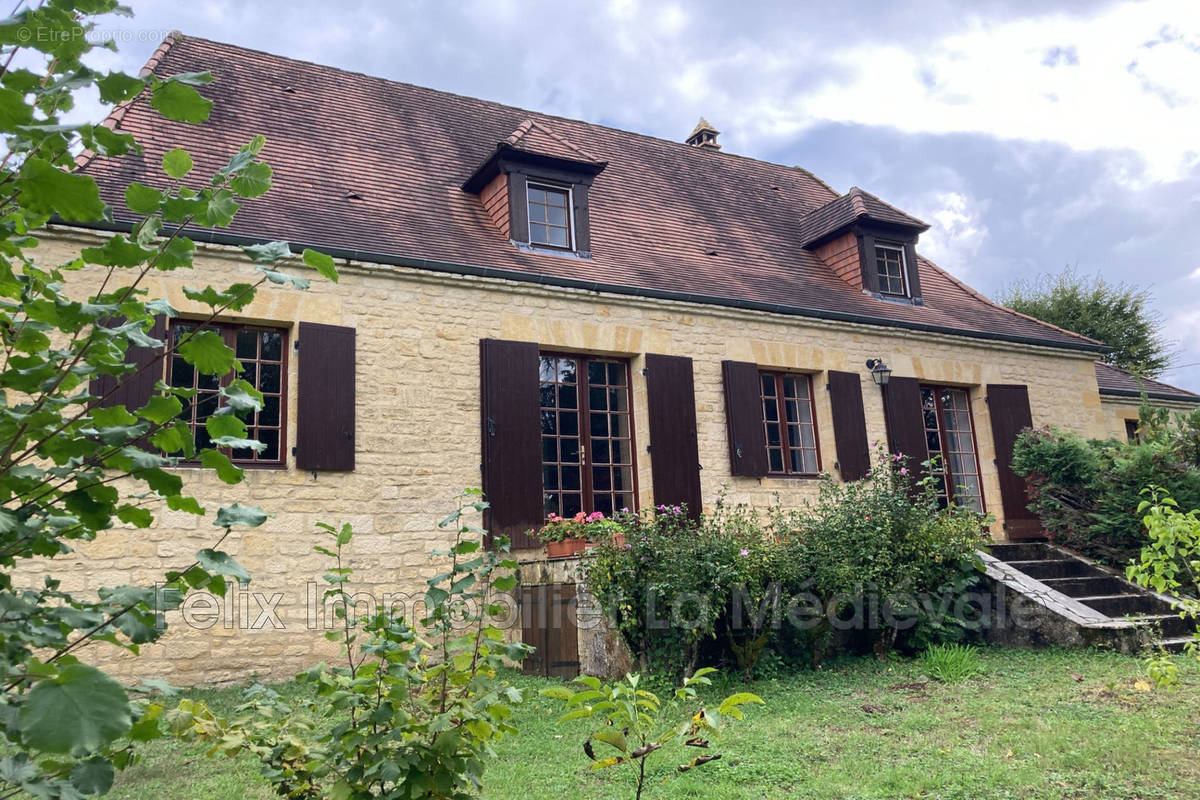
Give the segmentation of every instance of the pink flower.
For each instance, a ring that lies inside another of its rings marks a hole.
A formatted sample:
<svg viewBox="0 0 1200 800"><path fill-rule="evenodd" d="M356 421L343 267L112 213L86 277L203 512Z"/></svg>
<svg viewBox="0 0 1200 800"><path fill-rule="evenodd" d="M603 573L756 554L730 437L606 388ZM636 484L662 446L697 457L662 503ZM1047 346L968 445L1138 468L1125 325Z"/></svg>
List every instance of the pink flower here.
<svg viewBox="0 0 1200 800"><path fill-rule="evenodd" d="M548 516L548 522L555 523L560 522L564 519L558 515L554 513L550 513Z"/></svg>
<svg viewBox="0 0 1200 800"><path fill-rule="evenodd" d="M877 446L878 442L877 441L873 441L870 443L870 447L873 449Z"/></svg>
<svg viewBox="0 0 1200 800"><path fill-rule="evenodd" d="M744 548L740 550L740 556L745 557L749 556L749 551Z"/></svg>
<svg viewBox="0 0 1200 800"><path fill-rule="evenodd" d="M908 471L906 467L902 467L899 471L899 474L903 475L907 475Z"/></svg>
<svg viewBox="0 0 1200 800"><path fill-rule="evenodd" d="M586 515L581 511L574 516L573 521L577 523L582 523L586 521Z"/></svg>
<svg viewBox="0 0 1200 800"><path fill-rule="evenodd" d="M678 515L682 513L682 511L681 506L677 505L672 508L673 513Z"/></svg>
<svg viewBox="0 0 1200 800"><path fill-rule="evenodd" d="M593 522L604 519L604 515L603 512L595 511L585 517L587 522Z"/></svg>
<svg viewBox="0 0 1200 800"><path fill-rule="evenodd" d="M903 453L899 452L893 456L893 461L898 462L903 458Z"/></svg>

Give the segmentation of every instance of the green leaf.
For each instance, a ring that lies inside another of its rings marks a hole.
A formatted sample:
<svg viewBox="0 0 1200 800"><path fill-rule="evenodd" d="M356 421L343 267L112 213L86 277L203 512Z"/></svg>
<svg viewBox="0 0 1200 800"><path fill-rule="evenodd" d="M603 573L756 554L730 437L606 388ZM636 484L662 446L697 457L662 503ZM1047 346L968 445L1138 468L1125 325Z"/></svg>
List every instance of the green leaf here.
<svg viewBox="0 0 1200 800"><path fill-rule="evenodd" d="M67 754L73 751L96 752L129 731L132 723L131 707L127 696L120 684L96 668L82 664L70 664L53 678L39 681L26 697L20 707L21 738L26 746L49 753Z"/></svg>
<svg viewBox="0 0 1200 800"><path fill-rule="evenodd" d="M117 517L123 522L133 525L138 528L147 528L153 523L154 519L152 514L149 510L129 505L123 505L117 509Z"/></svg>
<svg viewBox="0 0 1200 800"><path fill-rule="evenodd" d="M205 426L211 438L215 439L225 437L245 438L247 431L245 423L237 417L230 414L209 416L205 422Z"/></svg>
<svg viewBox="0 0 1200 800"><path fill-rule="evenodd" d="M233 350L225 344L219 333L209 330L195 333L176 350L186 361L202 373L210 375L225 375L233 369L236 361Z"/></svg>
<svg viewBox="0 0 1200 800"><path fill-rule="evenodd" d="M207 449L200 452L200 462L202 467L215 470L219 479L228 484L236 484L242 481L245 472L234 465L226 455L217 450Z"/></svg>
<svg viewBox="0 0 1200 800"><path fill-rule="evenodd" d="M183 267L192 267L196 247L193 241L183 236L176 236L167 242L160 252L154 264L156 269L167 271Z"/></svg>
<svg viewBox="0 0 1200 800"><path fill-rule="evenodd" d="M114 72L99 78L96 82L100 95L101 102L107 104L117 104L136 97L145 87L145 79L128 75L124 73Z"/></svg>
<svg viewBox="0 0 1200 800"><path fill-rule="evenodd" d="M208 119L213 102L205 98L193 87L178 81L168 81L159 84L153 90L151 96L151 105L161 114L168 119L196 124L202 123Z"/></svg>
<svg viewBox="0 0 1200 800"><path fill-rule="evenodd" d="M273 263L290 256L291 252L288 243L284 241L273 241L262 244L243 246L242 250L256 263Z"/></svg>
<svg viewBox="0 0 1200 800"><path fill-rule="evenodd" d="M125 194L126 206L136 214L151 214L157 211L163 198L162 193L158 190L137 182L133 182L126 187Z"/></svg>
<svg viewBox="0 0 1200 800"><path fill-rule="evenodd" d="M162 166L164 170L171 178L182 179L193 169L194 163L189 153L181 148L175 148L166 152L162 159Z"/></svg>
<svg viewBox="0 0 1200 800"><path fill-rule="evenodd" d="M302 260L308 266L314 269L323 277L334 282L338 282L339 276L334 259L327 254L314 250L306 248L302 254Z"/></svg>
<svg viewBox="0 0 1200 800"><path fill-rule="evenodd" d="M239 583L244 584L250 582L250 576L243 566L225 552L207 548L197 552L196 556L200 567L212 574L221 575L235 578Z"/></svg>
<svg viewBox="0 0 1200 800"><path fill-rule="evenodd" d="M11 132L18 126L31 123L33 110L31 106L25 102L24 95L10 88L0 88L0 130Z"/></svg>
<svg viewBox="0 0 1200 800"><path fill-rule="evenodd" d="M575 693L569 689L563 686L553 686L540 690L540 695L564 701L570 701Z"/></svg>
<svg viewBox="0 0 1200 800"><path fill-rule="evenodd" d="M106 794L111 788L114 780L114 766L108 759L100 757L94 757L77 763L70 773L71 784L82 793L100 795Z"/></svg>
<svg viewBox="0 0 1200 800"><path fill-rule="evenodd" d="M258 161L246 165L230 182L230 188L239 196L246 198L254 198L265 194L272 187L272 168L264 162Z"/></svg>
<svg viewBox="0 0 1200 800"><path fill-rule="evenodd" d="M239 378L230 382L228 386L222 388L219 393L224 401L224 408L228 408L231 413L239 414L261 410L263 406L263 395L246 380Z"/></svg>
<svg viewBox="0 0 1200 800"><path fill-rule="evenodd" d="M143 264L153 255L155 251L142 248L121 234L112 235L101 247L89 247L80 249L80 255L87 263L124 268L134 267Z"/></svg>
<svg viewBox="0 0 1200 800"><path fill-rule="evenodd" d="M182 405L178 398L168 395L152 395L145 406L136 411L139 416L157 424L163 424L177 417L182 411Z"/></svg>
<svg viewBox="0 0 1200 800"><path fill-rule="evenodd" d="M30 157L23 162L15 184L21 194L21 204L28 210L36 214L56 214L65 220L81 222L95 221L103 218L106 207L100 198L97 184L91 176L65 172L42 158Z"/></svg>
<svg viewBox="0 0 1200 800"><path fill-rule="evenodd" d="M218 510L214 525L221 527L243 526L248 527L258 527L267 520L268 515L257 507L245 507L235 503Z"/></svg>
<svg viewBox="0 0 1200 800"><path fill-rule="evenodd" d="M170 509L198 515L204 515L205 509L201 507L195 498L182 495L173 495L167 498L167 504Z"/></svg>
<svg viewBox="0 0 1200 800"><path fill-rule="evenodd" d="M592 738L611 746L623 753L628 753L626 737L619 731L614 728L602 728L593 734Z"/></svg>

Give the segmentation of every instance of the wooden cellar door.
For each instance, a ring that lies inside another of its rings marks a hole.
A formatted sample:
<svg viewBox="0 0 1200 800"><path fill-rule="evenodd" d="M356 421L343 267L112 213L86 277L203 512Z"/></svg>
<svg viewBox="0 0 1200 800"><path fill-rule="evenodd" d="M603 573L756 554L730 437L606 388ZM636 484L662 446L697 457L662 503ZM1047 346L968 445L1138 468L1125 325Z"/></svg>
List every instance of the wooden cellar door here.
<svg viewBox="0 0 1200 800"><path fill-rule="evenodd" d="M571 583L523 586L521 592L522 641L536 648L534 653L521 664L523 673L568 679L580 675L576 610L576 585Z"/></svg>

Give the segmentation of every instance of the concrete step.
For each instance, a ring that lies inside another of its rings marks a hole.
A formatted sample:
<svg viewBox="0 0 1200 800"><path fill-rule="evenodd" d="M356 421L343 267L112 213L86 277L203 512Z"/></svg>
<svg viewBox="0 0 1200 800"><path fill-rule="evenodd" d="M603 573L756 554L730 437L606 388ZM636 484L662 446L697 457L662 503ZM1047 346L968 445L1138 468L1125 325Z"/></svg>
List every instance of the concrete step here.
<svg viewBox="0 0 1200 800"><path fill-rule="evenodd" d="M1171 653L1180 653L1184 651L1188 643L1194 640L1193 636L1189 635L1160 640L1159 645Z"/></svg>
<svg viewBox="0 0 1200 800"><path fill-rule="evenodd" d="M1119 618L1132 615L1140 616L1153 615L1164 615L1170 613L1171 605L1149 593L1137 593L1131 592L1101 596L1084 596L1075 598L1080 602L1112 618Z"/></svg>
<svg viewBox="0 0 1200 800"><path fill-rule="evenodd" d="M1117 577L1109 575L1096 575L1092 576L1057 578L1046 578L1041 581L1048 586L1071 597L1077 598L1087 596L1094 596L1118 594L1129 591L1131 585Z"/></svg>
<svg viewBox="0 0 1200 800"><path fill-rule="evenodd" d="M1014 543L996 543L989 546L988 552L999 560L1007 562L1020 561L1041 560L1056 557L1046 542L1016 542Z"/></svg>
<svg viewBox="0 0 1200 800"><path fill-rule="evenodd" d="M1101 576L1107 574L1084 561L1073 558L1056 559L1018 560L1007 562L1010 566L1036 579Z"/></svg>
<svg viewBox="0 0 1200 800"><path fill-rule="evenodd" d="M1163 638L1172 638L1182 636L1188 636L1196 630L1196 623L1189 619L1182 618L1176 613L1168 613L1166 614L1156 614L1130 617L1131 620L1148 627L1153 627Z"/></svg>

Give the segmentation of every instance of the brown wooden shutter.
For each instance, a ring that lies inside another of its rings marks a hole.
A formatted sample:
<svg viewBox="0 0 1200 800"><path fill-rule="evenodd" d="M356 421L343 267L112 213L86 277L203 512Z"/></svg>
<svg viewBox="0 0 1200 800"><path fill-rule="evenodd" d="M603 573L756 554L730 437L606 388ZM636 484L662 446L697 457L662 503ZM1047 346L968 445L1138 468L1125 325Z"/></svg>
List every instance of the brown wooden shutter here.
<svg viewBox="0 0 1200 800"><path fill-rule="evenodd" d="M355 465L355 431L356 369L355 328L301 322L299 326L297 424L295 463L300 470L353 470Z"/></svg>
<svg viewBox="0 0 1200 800"><path fill-rule="evenodd" d="M480 343L482 446L482 479L484 494L490 505L484 524L492 534L508 536L514 549L540 547L540 541L526 535L526 531L539 527L545 519L543 496L539 399L539 351L536 343L483 339Z"/></svg>
<svg viewBox="0 0 1200 800"><path fill-rule="evenodd" d="M831 371L827 374L839 471L842 479L846 481L861 479L867 475L870 469L870 454L867 436L864 407L860 378L858 373Z"/></svg>
<svg viewBox="0 0 1200 800"><path fill-rule="evenodd" d="M755 477L765 476L769 472L763 415L759 371L756 364L744 362L723 361L722 366L726 414L732 475Z"/></svg>
<svg viewBox="0 0 1200 800"><path fill-rule="evenodd" d="M646 354L646 369L654 501L656 505L686 505L691 516L697 518L702 510L692 359L686 357Z"/></svg>
<svg viewBox="0 0 1200 800"><path fill-rule="evenodd" d="M990 384L986 386L988 406L1001 493L1001 498L1005 521L1003 526L1008 538L1030 538L1044 535L1040 520L1028 507L1025 481L1012 470L1012 459L1016 437L1023 430L1033 426L1027 386Z"/></svg>
<svg viewBox="0 0 1200 800"><path fill-rule="evenodd" d="M918 379L892 376L883 392L890 453L901 453L908 458L907 465L915 483L923 474L922 463L929 458L925 432L920 385Z"/></svg>
<svg viewBox="0 0 1200 800"><path fill-rule="evenodd" d="M163 347L151 348L129 346L126 351L125 362L134 366L137 371L118 376L102 375L91 378L88 392L97 398L106 398L95 404L101 407L124 405L130 412L143 407L154 393L156 384L163 376ZM158 314L148 334L158 340L165 341L167 334L166 316ZM124 323L124 318L103 323L108 327L118 327Z"/></svg>
<svg viewBox="0 0 1200 800"><path fill-rule="evenodd" d="M523 673L568 679L576 678L580 673L576 603L577 587L572 583L562 584L544 584L521 587L522 642L533 646L536 650L521 663Z"/></svg>

